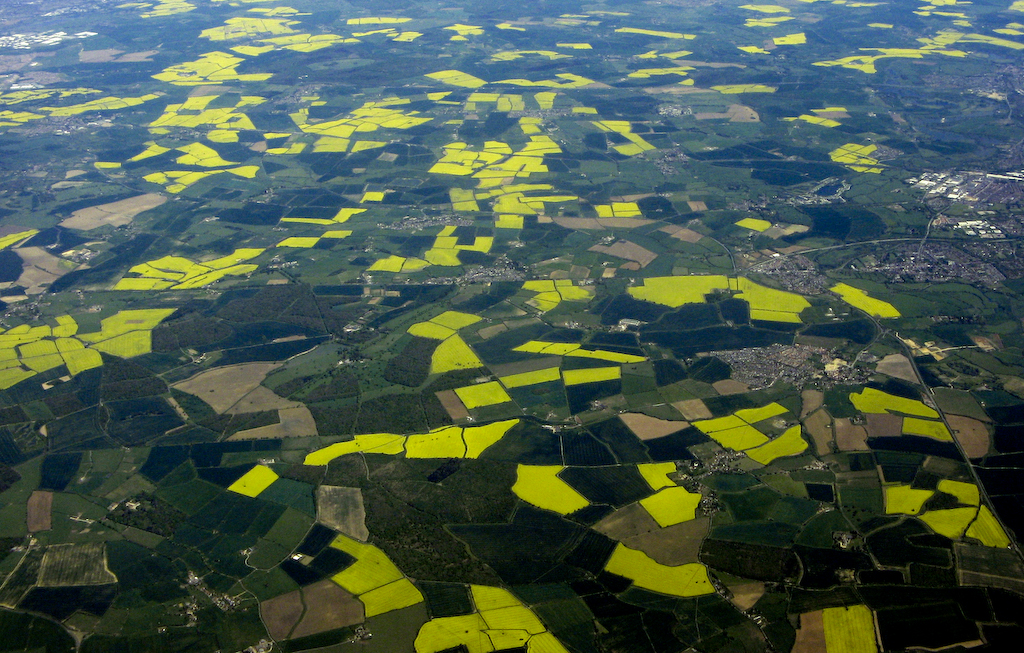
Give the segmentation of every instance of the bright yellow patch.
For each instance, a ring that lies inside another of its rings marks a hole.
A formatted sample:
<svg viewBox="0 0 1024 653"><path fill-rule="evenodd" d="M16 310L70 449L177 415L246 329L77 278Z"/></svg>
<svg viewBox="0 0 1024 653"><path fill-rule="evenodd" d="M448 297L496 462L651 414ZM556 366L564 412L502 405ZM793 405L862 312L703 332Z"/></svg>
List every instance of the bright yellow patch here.
<svg viewBox="0 0 1024 653"><path fill-rule="evenodd" d="M942 421L932 421L909 417L903 419L902 433L909 435L916 435L928 437L945 442L953 442L953 437Z"/></svg>
<svg viewBox="0 0 1024 653"><path fill-rule="evenodd" d="M575 512L590 505L587 499L558 476L563 467L557 465L549 466L533 466L520 464L517 468L517 480L512 489L513 493L531 505L565 515Z"/></svg>
<svg viewBox="0 0 1024 653"><path fill-rule="evenodd" d="M769 221L753 218L745 218L734 223L738 226L758 232L762 232L769 229L773 224Z"/></svg>
<svg viewBox="0 0 1024 653"><path fill-rule="evenodd" d="M943 479L938 482L937 489L941 492L954 496L963 504L977 507L980 503L980 494L979 489L976 484L970 483Z"/></svg>
<svg viewBox="0 0 1024 653"><path fill-rule="evenodd" d="M460 329L478 322L481 318L477 316L465 313L454 311L447 311L435 317L429 321L456 330Z"/></svg>
<svg viewBox="0 0 1024 653"><path fill-rule="evenodd" d="M779 37L775 37L773 41L776 46L789 45L795 45L806 44L806 37L804 33L797 33Z"/></svg>
<svg viewBox="0 0 1024 653"><path fill-rule="evenodd" d="M667 39L681 39L692 40L696 35L679 33L675 32L651 30L639 28L633 28L625 27L616 29L615 32L620 33L635 34L659 37Z"/></svg>
<svg viewBox="0 0 1024 653"><path fill-rule="evenodd" d="M981 506L977 517L966 532L967 536L978 540L986 546L997 548L1007 548L1010 544L1010 540L1003 529L987 506Z"/></svg>
<svg viewBox="0 0 1024 653"><path fill-rule="evenodd" d="M250 497L256 497L276 481L280 477L271 469L263 465L257 465L244 475L228 487L228 490Z"/></svg>
<svg viewBox="0 0 1024 653"><path fill-rule="evenodd" d="M455 334L455 331L447 327L429 321L414 324L408 328L407 332L411 335L426 338L440 340L444 340Z"/></svg>
<svg viewBox="0 0 1024 653"><path fill-rule="evenodd" d="M642 463L637 466L638 471L652 489L652 490L657 491L663 488L676 486L675 482L670 479L667 475L676 471L676 465L672 462L664 462L662 463Z"/></svg>
<svg viewBox="0 0 1024 653"><path fill-rule="evenodd" d="M453 426L445 427L423 434L410 435L406 440L405 449L407 457L412 458L464 458L466 450L465 444L462 438L462 428Z"/></svg>
<svg viewBox="0 0 1024 653"><path fill-rule="evenodd" d="M490 382L457 388L455 392L467 409L471 410L479 407L504 403L512 400L497 381Z"/></svg>
<svg viewBox="0 0 1024 653"><path fill-rule="evenodd" d="M871 156L877 149L875 144L861 145L849 143L830 152L830 158L837 163L843 163L854 171L878 174L883 170L879 165L879 160Z"/></svg>
<svg viewBox="0 0 1024 653"><path fill-rule="evenodd" d="M919 519L926 523L933 531L953 540L960 538L978 513L978 509L974 507L966 507L942 510L931 510L919 515Z"/></svg>
<svg viewBox="0 0 1024 653"><path fill-rule="evenodd" d="M774 93L778 88L760 84L739 84L737 85L724 85L712 86L711 88L723 94L761 93Z"/></svg>
<svg viewBox="0 0 1024 653"><path fill-rule="evenodd" d="M861 412L871 414L894 413L900 413L913 416L937 419L939 416L937 412L919 401L894 396L872 388L866 388L860 393L851 393L849 397L855 408Z"/></svg>
<svg viewBox="0 0 1024 653"><path fill-rule="evenodd" d="M519 419L512 419L481 426L466 427L463 431L463 439L466 445L466 458L477 459L483 451L500 440L514 427L519 424Z"/></svg>
<svg viewBox="0 0 1024 653"><path fill-rule="evenodd" d="M358 598L364 605L367 618L415 605L423 602L424 598L417 588L407 579L403 578L361 594Z"/></svg>
<svg viewBox="0 0 1024 653"><path fill-rule="evenodd" d="M506 387L510 389L554 381L560 380L561 376L558 366L544 369L505 376L500 378L501 383Z"/></svg>
<svg viewBox="0 0 1024 653"><path fill-rule="evenodd" d="M356 558L356 562L346 569L332 577L333 581L351 593L359 595L403 578L403 574L379 548L369 544L364 544L344 535L339 535L330 545L335 548L345 552Z"/></svg>
<svg viewBox="0 0 1024 653"><path fill-rule="evenodd" d="M788 412L785 407L775 402L758 408L745 409L737 410L734 414L748 424L754 424L783 414Z"/></svg>
<svg viewBox="0 0 1024 653"><path fill-rule="evenodd" d="M917 489L905 485L884 486L885 509L887 514L900 514L917 515L927 500L935 493L931 490Z"/></svg>
<svg viewBox="0 0 1024 653"><path fill-rule="evenodd" d="M848 285L843 282L832 287L831 291L837 293L845 301L856 308L860 309L876 317L883 318L897 318L901 316L900 312L893 306L887 302L870 297L865 291Z"/></svg>
<svg viewBox="0 0 1024 653"><path fill-rule="evenodd" d="M31 229L19 232L0 237L0 251L10 246L18 243L31 237L38 233L38 229Z"/></svg>
<svg viewBox="0 0 1024 653"><path fill-rule="evenodd" d="M777 458L797 455L804 452L808 448L808 444L801 436L801 425L795 425L786 430L782 435L767 443L755 448L747 450L746 454L752 459L764 465L768 465Z"/></svg>
<svg viewBox="0 0 1024 653"><path fill-rule="evenodd" d="M578 385L581 384L621 379L621 368L617 367L605 367L603 368L580 369L574 370L564 370L562 373L564 382L566 386Z"/></svg>
<svg viewBox="0 0 1024 653"><path fill-rule="evenodd" d="M854 606L825 608L822 615L826 649L826 653L877 653L878 649L875 637L875 631L873 615L870 609L864 605L852 605Z"/></svg>
<svg viewBox="0 0 1024 653"><path fill-rule="evenodd" d="M432 374L439 374L458 369L471 369L482 367L483 363L459 335L453 335L442 342L434 351L432 355L430 370Z"/></svg>
<svg viewBox="0 0 1024 653"><path fill-rule="evenodd" d="M634 586L663 594L682 597L691 597L713 593L715 590L708 576L707 568L702 564L694 563L677 566L667 566L656 562L644 552L632 549L620 543L614 551L605 568L609 572L632 579Z"/></svg>
<svg viewBox="0 0 1024 653"><path fill-rule="evenodd" d="M658 523L663 528L694 519L702 497L701 493L691 493L682 487L673 486L665 488L650 496L640 500L640 504Z"/></svg>
<svg viewBox="0 0 1024 653"><path fill-rule="evenodd" d="M751 448L758 447L768 442L768 438L752 426L745 424L740 426L707 434L714 440L723 446L738 451L744 451Z"/></svg>
<svg viewBox="0 0 1024 653"><path fill-rule="evenodd" d="M356 435L352 440L336 443L310 453L305 457L304 464L312 466L320 466L327 465L331 460L346 455L359 452L375 453L396 455L404 451L405 436L387 433Z"/></svg>
<svg viewBox="0 0 1024 653"><path fill-rule="evenodd" d="M645 357L604 350L591 350L579 348L565 354L566 356L602 360L624 364L641 362L647 359Z"/></svg>

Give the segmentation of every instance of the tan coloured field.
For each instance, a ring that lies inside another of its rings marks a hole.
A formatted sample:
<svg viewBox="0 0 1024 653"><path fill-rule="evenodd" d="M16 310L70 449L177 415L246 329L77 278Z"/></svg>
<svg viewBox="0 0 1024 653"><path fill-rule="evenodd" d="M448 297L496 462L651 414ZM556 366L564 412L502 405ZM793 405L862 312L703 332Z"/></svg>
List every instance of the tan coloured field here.
<svg viewBox="0 0 1024 653"><path fill-rule="evenodd" d="M102 49L100 50L83 50L79 52L79 62L84 63L104 63L114 61L118 55L122 54L123 50L111 49Z"/></svg>
<svg viewBox="0 0 1024 653"><path fill-rule="evenodd" d="M555 217L551 219L554 223L567 229L576 230L603 230L604 226L595 218L567 217Z"/></svg>
<svg viewBox="0 0 1024 653"><path fill-rule="evenodd" d="M207 403L219 414L227 413L233 406L258 387L270 372L279 367L280 363L247 363L238 365L216 368L199 373L191 378L173 385L175 389L194 395Z"/></svg>
<svg viewBox="0 0 1024 653"><path fill-rule="evenodd" d="M104 226L112 226L116 227L130 223L136 216L143 212L160 206L167 201L166 196L156 193L148 193L116 202L80 209L61 222L59 226L81 230L89 230Z"/></svg>
<svg viewBox="0 0 1024 653"><path fill-rule="evenodd" d="M748 385L733 379L726 379L724 380L713 383L712 386L720 395L742 394L750 391L750 389Z"/></svg>
<svg viewBox="0 0 1024 653"><path fill-rule="evenodd" d="M840 451L868 451L867 438L867 433L863 426L852 425L849 418L834 419L835 440L836 445Z"/></svg>
<svg viewBox="0 0 1024 653"><path fill-rule="evenodd" d="M980 458L989 452L991 443L988 429L983 422L969 417L953 415L947 415L947 420L955 438L969 458Z"/></svg>
<svg viewBox="0 0 1024 653"><path fill-rule="evenodd" d="M361 490L356 488L322 485L317 489L317 519L325 525L337 531L364 542L370 536L365 523L365 510Z"/></svg>
<svg viewBox="0 0 1024 653"><path fill-rule="evenodd" d="M706 211L708 207L704 201L688 201L687 204L691 211L697 212Z"/></svg>
<svg viewBox="0 0 1024 653"><path fill-rule="evenodd" d="M807 431L811 436L814 443L817 455L821 456L830 454L833 440L832 423L832 419L829 413L823 409L819 409L808 417L804 419L804 425Z"/></svg>
<svg viewBox="0 0 1024 653"><path fill-rule="evenodd" d="M703 235L693 230L675 225L668 225L658 230L668 234L672 237L684 242L695 243L702 239Z"/></svg>
<svg viewBox="0 0 1024 653"><path fill-rule="evenodd" d="M738 608L743 611L747 610L754 606L757 602L765 593L765 587L763 583L756 581L751 581L729 587L733 594L732 603Z"/></svg>
<svg viewBox="0 0 1024 653"><path fill-rule="evenodd" d="M364 622L364 608L361 602L329 579L326 579L302 589L302 598L306 608L305 613L290 635L293 638L304 637Z"/></svg>
<svg viewBox="0 0 1024 653"><path fill-rule="evenodd" d="M230 414L240 414L270 410L281 410L296 408L301 406L300 402L291 401L281 397L265 386L260 385L246 394L229 408L225 413Z"/></svg>
<svg viewBox="0 0 1024 653"><path fill-rule="evenodd" d="M891 354L886 356L876 364L876 371L882 374L907 381L911 383L917 383L917 376L914 367L910 360L901 354Z"/></svg>
<svg viewBox="0 0 1024 653"><path fill-rule="evenodd" d="M492 325L479 330L477 333L482 339L486 340L508 330L508 329L504 324L500 323L498 324Z"/></svg>
<svg viewBox="0 0 1024 653"><path fill-rule="evenodd" d="M592 246L588 251L602 253L619 258L637 262L641 268L645 267L655 260L658 255L641 246L626 240L619 240L609 246L597 245Z"/></svg>
<svg viewBox="0 0 1024 653"><path fill-rule="evenodd" d="M31 295L40 294L51 284L65 274L73 270L77 266L57 257L38 247L24 247L15 251L23 261L24 265L22 273L15 283L25 288L26 294Z"/></svg>
<svg viewBox="0 0 1024 653"><path fill-rule="evenodd" d="M147 50L149 51L133 52L124 54L116 60L119 63L130 63L147 62L153 60L150 58L160 52L157 50Z"/></svg>
<svg viewBox="0 0 1024 653"><path fill-rule="evenodd" d="M317 436L318 432L314 418L306 406L300 405L288 408L278 409L278 423L237 432L227 439L232 441L243 440L268 439Z"/></svg>
<svg viewBox="0 0 1024 653"><path fill-rule="evenodd" d="M751 108L740 104L733 104L728 107L726 111L721 113L715 113L705 112L693 114L697 120L705 120L722 119L730 122L747 123L752 123L761 122L757 112Z"/></svg>
<svg viewBox="0 0 1024 653"><path fill-rule="evenodd" d="M808 389L801 392L802 406L800 414L801 419L820 409L824 402L824 393L817 390Z"/></svg>
<svg viewBox="0 0 1024 653"><path fill-rule="evenodd" d="M903 420L901 416L886 414L867 414L866 419L868 437L898 437L902 435L902 424Z"/></svg>
<svg viewBox="0 0 1024 653"><path fill-rule="evenodd" d="M615 511L597 523L594 529L630 547L643 551L659 563L672 566L696 562L701 543L709 530L710 521L703 517L662 529L643 507L638 504L631 504Z"/></svg>
<svg viewBox="0 0 1024 653"><path fill-rule="evenodd" d="M455 421L463 420L469 417L469 412L459 397L455 394L454 390L446 390L435 393L435 395L451 418Z"/></svg>
<svg viewBox="0 0 1024 653"><path fill-rule="evenodd" d="M287 639L297 623L301 619L304 609L300 590L296 590L262 602L259 607L262 619L271 637L276 640Z"/></svg>
<svg viewBox="0 0 1024 653"><path fill-rule="evenodd" d="M689 426L689 422L681 421L673 421L660 419L640 413L624 413L619 415L620 420L641 440L649 440L665 436L679 431Z"/></svg>
<svg viewBox="0 0 1024 653"><path fill-rule="evenodd" d="M673 402L670 405L674 408L686 419L690 421L713 418L713 415L701 399L692 399Z"/></svg>
<svg viewBox="0 0 1024 653"><path fill-rule="evenodd" d="M643 551L656 561L664 565L673 566L697 562L701 545L709 530L710 520L704 517L699 518L664 528L658 528L635 536L622 541L629 547Z"/></svg>
<svg viewBox="0 0 1024 653"><path fill-rule="evenodd" d="M818 610L813 612L804 613L800 615L800 626L796 633L796 640L792 649L792 653L821 653L826 650L823 624L822 611Z"/></svg>
<svg viewBox="0 0 1024 653"><path fill-rule="evenodd" d="M644 193L640 194L634 194L630 195L610 197L610 201L615 202L636 202L640 200L655 196L655 193Z"/></svg>
<svg viewBox="0 0 1024 653"><path fill-rule="evenodd" d="M37 490L32 493L27 502L27 529L29 533L33 533L51 530L52 524L52 509L53 493L49 491L45 491Z"/></svg>
<svg viewBox="0 0 1024 653"><path fill-rule="evenodd" d="M649 225L656 221L647 219L627 217L613 217L611 218L598 218L598 223L604 227L614 229L631 229Z"/></svg>

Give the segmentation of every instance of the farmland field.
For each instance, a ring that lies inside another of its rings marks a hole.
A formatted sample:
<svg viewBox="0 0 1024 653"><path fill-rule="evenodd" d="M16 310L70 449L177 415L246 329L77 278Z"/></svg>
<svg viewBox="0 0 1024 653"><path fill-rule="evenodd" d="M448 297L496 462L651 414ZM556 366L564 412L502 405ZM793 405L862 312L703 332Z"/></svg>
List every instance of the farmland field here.
<svg viewBox="0 0 1024 653"><path fill-rule="evenodd" d="M78 3L38 0L0 5L0 464L0 650L96 653L157 651L667 653L1013 650L1024 622L1024 206L1024 3L930 0L921 3L580 0L451 3L198 0Z"/></svg>

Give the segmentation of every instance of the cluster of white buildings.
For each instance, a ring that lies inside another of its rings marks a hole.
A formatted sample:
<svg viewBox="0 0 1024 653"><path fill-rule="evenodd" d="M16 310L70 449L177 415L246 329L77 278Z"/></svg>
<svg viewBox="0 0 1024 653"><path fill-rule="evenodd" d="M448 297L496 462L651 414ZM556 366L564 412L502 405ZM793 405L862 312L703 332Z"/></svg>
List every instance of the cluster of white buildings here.
<svg viewBox="0 0 1024 653"><path fill-rule="evenodd" d="M0 48L6 48L26 50L36 47L56 45L67 40L88 38L97 34L93 32L80 32L72 34L62 31L54 32L32 33L22 34L18 33L0 36Z"/></svg>

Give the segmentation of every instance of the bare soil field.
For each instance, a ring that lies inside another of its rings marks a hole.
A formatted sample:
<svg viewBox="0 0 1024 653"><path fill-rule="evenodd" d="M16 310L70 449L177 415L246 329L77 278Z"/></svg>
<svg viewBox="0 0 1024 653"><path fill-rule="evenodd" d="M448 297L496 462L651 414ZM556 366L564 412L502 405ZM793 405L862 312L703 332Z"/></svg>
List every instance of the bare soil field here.
<svg viewBox="0 0 1024 653"><path fill-rule="evenodd" d="M704 112L693 114L697 120L708 120L719 119L728 120L729 122L752 123L761 122L757 112L751 108L740 104L731 104L725 112L719 113Z"/></svg>
<svg viewBox="0 0 1024 653"><path fill-rule="evenodd" d="M869 437L898 437L902 435L902 417L888 414L866 414L867 430Z"/></svg>
<svg viewBox="0 0 1024 653"><path fill-rule="evenodd" d="M820 409L824 402L824 393L820 391L808 389L801 392L802 406L800 414L801 419Z"/></svg>
<svg viewBox="0 0 1024 653"><path fill-rule="evenodd" d="M360 623L364 620L364 608L361 602L330 580L326 579L301 590L306 609L305 613L290 635L294 639Z"/></svg>
<svg viewBox="0 0 1024 653"><path fill-rule="evenodd" d="M703 235L690 229L676 225L668 225L659 229L659 231L669 234L672 237L684 242L695 243L702 239Z"/></svg>
<svg viewBox="0 0 1024 653"><path fill-rule="evenodd" d="M224 414L244 397L258 387L270 372L279 367L280 363L246 363L238 365L216 368L202 372L191 378L173 385L174 388L194 395L207 403L219 414Z"/></svg>
<svg viewBox="0 0 1024 653"><path fill-rule="evenodd" d="M281 397L265 386L258 386L246 394L227 410L226 414L239 414L272 410L281 410L295 408L301 406L300 402L291 401Z"/></svg>
<svg viewBox="0 0 1024 653"><path fill-rule="evenodd" d="M25 247L15 251L23 261L24 267L21 275L15 283L25 288L28 295L40 294L51 284L65 274L73 270L76 266L61 259L38 247Z"/></svg>
<svg viewBox="0 0 1024 653"><path fill-rule="evenodd" d="M453 390L445 390L435 393L435 395L451 418L455 421L463 420L469 417L469 413L465 406Z"/></svg>
<svg viewBox="0 0 1024 653"><path fill-rule="evenodd" d="M712 384L712 386L720 395L742 394L748 392L750 389L748 385L733 379L726 379Z"/></svg>
<svg viewBox="0 0 1024 653"><path fill-rule="evenodd" d="M948 414L947 419L957 441L964 450L965 454L970 458L980 458L988 453L991 443L988 429L983 422L969 417Z"/></svg>
<svg viewBox="0 0 1024 653"><path fill-rule="evenodd" d="M810 435L814 443L817 455L821 456L831 454L831 445L833 441L832 423L832 419L830 415L826 410L819 409L804 420L804 425L807 431Z"/></svg>
<svg viewBox="0 0 1024 653"><path fill-rule="evenodd" d="M37 490L32 493L27 502L27 529L29 533L33 533L51 530L52 524L52 509L53 493L49 491L45 491Z"/></svg>
<svg viewBox="0 0 1024 653"><path fill-rule="evenodd" d="M867 433L863 426L852 425L848 418L834 420L835 439L837 447L841 451L868 451L867 438Z"/></svg>
<svg viewBox="0 0 1024 653"><path fill-rule="evenodd" d="M323 524L339 532L364 542L370 536L365 523L365 510L360 489L334 486L320 485L317 491L317 518Z"/></svg>
<svg viewBox="0 0 1024 653"><path fill-rule="evenodd" d="M876 372L917 384L917 380L915 371L912 362L901 354L891 354L886 356L876 364Z"/></svg>
<svg viewBox="0 0 1024 653"><path fill-rule="evenodd" d="M649 440L665 436L688 427L690 423L683 421L673 421L660 419L640 413L624 413L619 415L620 420L641 440Z"/></svg>
<svg viewBox="0 0 1024 653"><path fill-rule="evenodd" d="M656 259L658 255L635 243L625 240L619 240L609 246L599 245L592 246L588 251L602 253L620 258L637 262L641 268L644 268Z"/></svg>
<svg viewBox="0 0 1024 653"><path fill-rule="evenodd" d="M665 528L660 527L639 503L627 506L615 511L597 523L594 529L630 547L644 552L658 562L662 564L673 566L697 561L701 543L708 531L710 522L707 518L702 517Z"/></svg>
<svg viewBox="0 0 1024 653"><path fill-rule="evenodd" d="M823 626L822 610L800 614L800 626L796 633L796 640L792 649L792 653L820 653L825 651L825 636Z"/></svg>
<svg viewBox="0 0 1024 653"><path fill-rule="evenodd" d="M237 432L227 439L234 441L239 440L268 439L316 436L318 432L314 418L308 408L302 405L278 409L279 423Z"/></svg>
<svg viewBox="0 0 1024 653"><path fill-rule="evenodd" d="M156 193L150 193L119 201L78 210L59 224L64 227L81 230L88 230L108 225L116 227L130 223L136 216L145 211L158 207L167 201L166 196Z"/></svg>
<svg viewBox="0 0 1024 653"><path fill-rule="evenodd" d="M673 566L697 562L702 542L709 530L710 522L709 518L699 517L699 518L664 528L657 528L624 540L623 543L632 548L643 551L656 561L664 565Z"/></svg>
<svg viewBox="0 0 1024 653"><path fill-rule="evenodd" d="M756 603L765 593L765 587L763 583L758 581L750 581L735 586L729 587L733 594L732 602L741 610L745 611L753 607Z"/></svg>
<svg viewBox="0 0 1024 653"><path fill-rule="evenodd" d="M501 323L492 325L479 330L477 333L482 339L486 340L508 330L508 327Z"/></svg>
<svg viewBox="0 0 1024 653"><path fill-rule="evenodd" d="M714 416L701 399L691 399L673 402L670 404L686 419L691 421L705 419L710 419Z"/></svg>
<svg viewBox="0 0 1024 653"><path fill-rule="evenodd" d="M262 602L260 606L260 613L271 637L276 640L287 639L291 632L302 616L304 608L302 603L301 590L296 590Z"/></svg>

